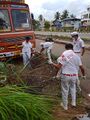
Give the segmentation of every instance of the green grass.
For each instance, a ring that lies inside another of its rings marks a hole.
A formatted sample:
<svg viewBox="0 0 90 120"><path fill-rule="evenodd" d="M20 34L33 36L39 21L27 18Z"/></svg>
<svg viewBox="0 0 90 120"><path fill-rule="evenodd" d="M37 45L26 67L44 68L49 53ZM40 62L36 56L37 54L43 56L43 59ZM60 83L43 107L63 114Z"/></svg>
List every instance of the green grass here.
<svg viewBox="0 0 90 120"><path fill-rule="evenodd" d="M50 112L52 107L50 99L47 98L43 96L38 96L27 93L24 92L24 89L14 86L14 87L7 86L5 87L0 88L0 120L51 120L52 118L51 114Z"/></svg>

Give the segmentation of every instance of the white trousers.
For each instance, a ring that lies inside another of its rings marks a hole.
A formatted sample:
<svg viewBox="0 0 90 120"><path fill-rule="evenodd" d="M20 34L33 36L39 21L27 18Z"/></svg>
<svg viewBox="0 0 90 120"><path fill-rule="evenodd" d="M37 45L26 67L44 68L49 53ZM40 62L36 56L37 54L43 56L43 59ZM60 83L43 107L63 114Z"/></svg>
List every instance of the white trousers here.
<svg viewBox="0 0 90 120"><path fill-rule="evenodd" d="M68 100L69 90L71 95L72 100L71 104L74 106L76 106L76 82L78 78L78 76L69 76L61 75L61 85L62 99L63 105L68 108Z"/></svg>
<svg viewBox="0 0 90 120"><path fill-rule="evenodd" d="M32 55L26 52L23 52L23 64L26 65L28 63L29 64L31 56Z"/></svg>
<svg viewBox="0 0 90 120"><path fill-rule="evenodd" d="M51 49L47 49L46 52L48 59L49 62L52 62L51 53Z"/></svg>

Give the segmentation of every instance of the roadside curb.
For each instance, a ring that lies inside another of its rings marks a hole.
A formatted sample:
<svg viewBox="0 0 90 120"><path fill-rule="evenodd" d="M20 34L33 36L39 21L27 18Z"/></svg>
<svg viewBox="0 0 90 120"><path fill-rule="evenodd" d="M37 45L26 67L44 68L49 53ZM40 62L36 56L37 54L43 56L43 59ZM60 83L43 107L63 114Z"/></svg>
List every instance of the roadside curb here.
<svg viewBox="0 0 90 120"><path fill-rule="evenodd" d="M58 40L59 39L55 40L54 39L54 43L63 44L72 43L70 41ZM85 48L86 50L90 50L90 45L87 45L86 43ZM40 38L36 37L36 39L37 39L45 41L45 39L44 38Z"/></svg>
<svg viewBox="0 0 90 120"><path fill-rule="evenodd" d="M54 42L59 44L63 44L72 43L69 41L65 41L61 40L63 41L59 40L54 40ZM90 50L90 45L85 45L85 49L87 50Z"/></svg>

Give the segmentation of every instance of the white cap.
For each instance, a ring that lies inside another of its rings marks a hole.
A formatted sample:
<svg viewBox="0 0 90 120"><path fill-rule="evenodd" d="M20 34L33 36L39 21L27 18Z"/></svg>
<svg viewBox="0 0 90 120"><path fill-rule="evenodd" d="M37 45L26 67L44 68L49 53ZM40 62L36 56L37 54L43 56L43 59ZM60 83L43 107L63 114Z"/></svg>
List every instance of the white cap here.
<svg viewBox="0 0 90 120"><path fill-rule="evenodd" d="M72 36L78 35L78 32L72 32L71 35Z"/></svg>

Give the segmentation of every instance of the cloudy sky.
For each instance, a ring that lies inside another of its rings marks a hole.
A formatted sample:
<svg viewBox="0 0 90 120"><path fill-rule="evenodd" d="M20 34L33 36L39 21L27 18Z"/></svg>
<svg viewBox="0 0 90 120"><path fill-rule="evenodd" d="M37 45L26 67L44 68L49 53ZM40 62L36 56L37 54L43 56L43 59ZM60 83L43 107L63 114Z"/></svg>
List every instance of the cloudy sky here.
<svg viewBox="0 0 90 120"><path fill-rule="evenodd" d="M29 6L30 7L30 11L34 14L36 20L37 18L38 20L38 17L41 13L45 18L45 19L49 20L53 20L54 18L55 13L58 11L61 13L62 13L62 11L66 9L68 10L71 15L72 13L77 16L80 17L81 12L85 11L88 5L90 5L90 0L25 0L26 2Z"/></svg>

